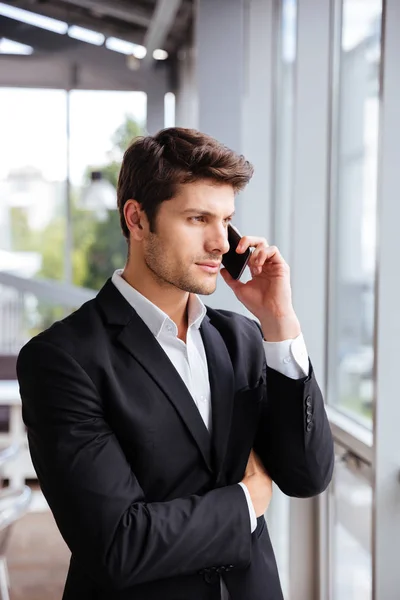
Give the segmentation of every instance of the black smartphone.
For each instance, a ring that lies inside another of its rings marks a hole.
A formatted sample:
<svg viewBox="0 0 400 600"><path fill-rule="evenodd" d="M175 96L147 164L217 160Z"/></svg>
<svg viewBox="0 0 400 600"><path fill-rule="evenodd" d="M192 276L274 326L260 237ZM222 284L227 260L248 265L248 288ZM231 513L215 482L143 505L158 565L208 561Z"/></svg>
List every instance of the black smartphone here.
<svg viewBox="0 0 400 600"><path fill-rule="evenodd" d="M251 250L247 249L243 254L237 254L236 249L242 237L236 228L230 224L228 226L228 240L230 247L229 251L222 256L222 263L232 277L236 280L240 279L247 265L251 255Z"/></svg>

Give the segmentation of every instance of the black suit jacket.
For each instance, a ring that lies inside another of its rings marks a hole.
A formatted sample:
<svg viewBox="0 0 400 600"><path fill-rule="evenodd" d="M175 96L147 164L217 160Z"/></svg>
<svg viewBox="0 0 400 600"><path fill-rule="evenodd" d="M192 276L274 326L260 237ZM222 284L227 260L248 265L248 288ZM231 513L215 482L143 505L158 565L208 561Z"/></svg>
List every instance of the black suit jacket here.
<svg viewBox="0 0 400 600"><path fill-rule="evenodd" d="M233 600L282 600L282 595L274 555L264 517L259 518L257 530L251 535L248 506L242 489L237 484L243 477L250 451L254 447L274 481L289 496L308 497L324 491L331 478L333 466L333 444L322 398L311 367L309 377L294 381L267 367L260 329L255 322L232 312L209 309L201 327L208 363L212 398L213 431L210 435L186 386L151 332L109 279L96 298L34 338L20 352L17 368L25 421L32 458L41 486L72 556L63 600L208 600L220 598L220 576L224 579Z"/></svg>

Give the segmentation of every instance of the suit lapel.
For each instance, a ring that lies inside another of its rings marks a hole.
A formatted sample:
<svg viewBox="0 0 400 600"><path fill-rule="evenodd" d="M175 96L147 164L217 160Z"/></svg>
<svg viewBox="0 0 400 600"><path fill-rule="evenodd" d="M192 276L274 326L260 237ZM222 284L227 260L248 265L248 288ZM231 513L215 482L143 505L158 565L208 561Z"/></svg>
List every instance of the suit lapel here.
<svg viewBox="0 0 400 600"><path fill-rule="evenodd" d="M233 407L234 387L234 376L232 362L225 343L219 331L214 326L207 315L200 329L207 357L212 403L212 440L213 460L216 471L216 482L221 477L223 465L227 449L228 440L230 431Z"/></svg>
<svg viewBox="0 0 400 600"><path fill-rule="evenodd" d="M190 433L198 447L209 470L212 471L211 450L211 442L209 433L205 425L190 393L176 369L147 326L109 280L98 294L97 299L110 324L123 325L116 339L149 374L159 386L173 405L186 425Z"/></svg>

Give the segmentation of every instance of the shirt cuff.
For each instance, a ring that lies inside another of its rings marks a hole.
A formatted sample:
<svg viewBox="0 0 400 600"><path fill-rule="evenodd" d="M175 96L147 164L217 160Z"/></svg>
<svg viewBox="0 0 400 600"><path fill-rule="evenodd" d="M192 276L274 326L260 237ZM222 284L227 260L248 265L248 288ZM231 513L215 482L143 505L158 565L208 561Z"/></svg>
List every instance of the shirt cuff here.
<svg viewBox="0 0 400 600"><path fill-rule="evenodd" d="M276 342L269 342L264 340L264 348L267 363L269 367L290 378L295 379L299 379L309 375L309 361L308 354L303 335L301 333L297 338Z"/></svg>
<svg viewBox="0 0 400 600"><path fill-rule="evenodd" d="M254 507L251 498L250 494L247 487L243 482L239 483L239 484L242 488L245 494L248 505L251 527L251 533L252 533L256 530L257 526L257 519Z"/></svg>

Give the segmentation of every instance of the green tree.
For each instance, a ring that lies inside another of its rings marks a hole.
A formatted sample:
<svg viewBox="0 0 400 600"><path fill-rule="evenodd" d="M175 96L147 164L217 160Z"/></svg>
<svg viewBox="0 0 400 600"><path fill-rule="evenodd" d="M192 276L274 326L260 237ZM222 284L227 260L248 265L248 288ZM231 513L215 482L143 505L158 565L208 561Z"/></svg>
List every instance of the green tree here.
<svg viewBox="0 0 400 600"><path fill-rule="evenodd" d="M93 242L89 245L86 256L86 262L87 266L86 273L83 283L84 286L96 290L100 289L108 277L110 277L115 269L123 267L126 261L127 255L127 244L121 230L118 210L108 211L107 220L95 224L95 229Z"/></svg>
<svg viewBox="0 0 400 600"><path fill-rule="evenodd" d="M141 125L134 119L128 115L126 115L125 120L118 128L112 137L112 141L114 145L114 149L118 149L123 154L132 141L137 137L143 134L143 129Z"/></svg>
<svg viewBox="0 0 400 600"><path fill-rule="evenodd" d="M42 256L42 265L37 277L53 280L62 280L64 276L64 258L66 229L64 216L60 215L54 218L44 229L41 233L38 249ZM95 223L94 215L90 213L82 213L77 207L77 194L72 192L72 204L71 211L73 238L72 264L73 268L73 284L83 286L87 275L88 267L85 254L93 238ZM51 324L65 316L66 308L41 301L38 306L36 322L30 333L33 335L51 326Z"/></svg>
<svg viewBox="0 0 400 600"><path fill-rule="evenodd" d="M11 208L10 213L11 238L12 247L14 251L37 251L38 243L38 237L34 231L32 231L29 225L27 213L26 209L22 207L17 206Z"/></svg>

